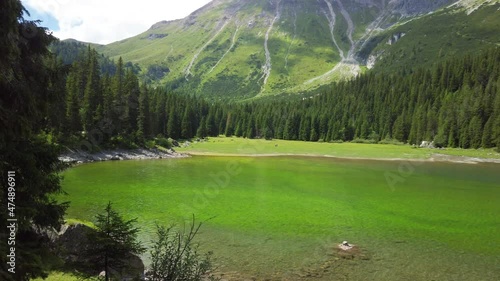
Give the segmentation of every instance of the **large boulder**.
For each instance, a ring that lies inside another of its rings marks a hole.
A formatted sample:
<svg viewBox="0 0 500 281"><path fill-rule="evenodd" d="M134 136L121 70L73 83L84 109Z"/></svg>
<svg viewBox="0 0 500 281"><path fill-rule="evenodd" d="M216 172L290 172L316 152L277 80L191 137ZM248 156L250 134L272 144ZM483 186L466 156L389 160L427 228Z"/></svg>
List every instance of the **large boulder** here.
<svg viewBox="0 0 500 281"><path fill-rule="evenodd" d="M420 148L429 148L433 149L435 148L435 144L434 141L422 141L421 145L420 143Z"/></svg>
<svg viewBox="0 0 500 281"><path fill-rule="evenodd" d="M92 267L92 262L87 259L84 254L91 247L94 242L89 240L89 233L95 231L95 230L88 226L81 224L77 224L73 225L64 225L59 233L59 238L55 241L60 258L64 260L66 264L74 268L83 273L96 276L100 274L105 269ZM129 254L123 259L126 266L125 270L118 271L114 269L110 268L110 274L120 281L130 281L143 279L145 267L143 262L140 257L132 254Z"/></svg>
<svg viewBox="0 0 500 281"><path fill-rule="evenodd" d="M88 233L94 230L86 225L80 224L76 224L74 225L63 225L59 234L59 239L56 241L59 249L60 256L66 263L71 264L84 264L87 262L83 256L82 253L86 252L89 248L90 242L88 238Z"/></svg>
<svg viewBox="0 0 500 281"><path fill-rule="evenodd" d="M117 278L122 281L128 281L143 280L144 278L145 267L143 262L141 258L136 255L128 254L124 259L126 265L128 266L119 272L115 270L111 269L111 274Z"/></svg>

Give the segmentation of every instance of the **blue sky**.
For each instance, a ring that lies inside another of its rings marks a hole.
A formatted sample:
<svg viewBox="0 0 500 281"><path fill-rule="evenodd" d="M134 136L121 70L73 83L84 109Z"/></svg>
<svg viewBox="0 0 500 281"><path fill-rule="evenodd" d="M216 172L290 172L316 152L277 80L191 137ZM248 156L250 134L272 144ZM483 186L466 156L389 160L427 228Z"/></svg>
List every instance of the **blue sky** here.
<svg viewBox="0 0 500 281"><path fill-rule="evenodd" d="M53 31L59 31L60 29L58 21L56 18L49 14L44 12L39 12L36 10L29 7L26 7L30 15L25 15L23 16L27 19L36 20L42 20L42 22L40 25L48 28Z"/></svg>
<svg viewBox="0 0 500 281"><path fill-rule="evenodd" d="M142 0L138 1L116 0L21 0L31 16L26 18L43 20L41 25L50 28L55 36L61 39L71 38L86 42L106 44L134 36L145 31L156 22L184 18L192 12L210 2L210 0L184 0L180 1L166 0Z"/></svg>

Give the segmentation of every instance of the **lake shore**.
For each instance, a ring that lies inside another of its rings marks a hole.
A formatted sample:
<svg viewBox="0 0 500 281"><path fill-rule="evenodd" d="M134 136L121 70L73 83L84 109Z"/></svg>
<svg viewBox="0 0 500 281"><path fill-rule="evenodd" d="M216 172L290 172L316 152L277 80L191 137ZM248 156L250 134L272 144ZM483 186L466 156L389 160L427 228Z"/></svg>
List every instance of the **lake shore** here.
<svg viewBox="0 0 500 281"><path fill-rule="evenodd" d="M342 159L355 160L365 160L388 161L400 161L423 162L446 162L470 164L487 163L496 163L500 164L500 159L459 156L440 154L432 154L430 158L421 158L423 159L415 158L392 158L370 157L359 157L337 156L331 155L309 154L282 153L268 154L245 154L229 153L207 152L187 151L183 153L193 156L208 156L231 157L282 157L286 156L293 157L318 157Z"/></svg>
<svg viewBox="0 0 500 281"><path fill-rule="evenodd" d="M167 150L138 148L140 149L130 149L132 150L123 149L103 150L99 152L91 153L80 150L68 150L59 156L60 160L66 163L77 164L106 161L135 160L161 159L170 158L182 158L189 157L189 155L183 153L179 153L172 149Z"/></svg>

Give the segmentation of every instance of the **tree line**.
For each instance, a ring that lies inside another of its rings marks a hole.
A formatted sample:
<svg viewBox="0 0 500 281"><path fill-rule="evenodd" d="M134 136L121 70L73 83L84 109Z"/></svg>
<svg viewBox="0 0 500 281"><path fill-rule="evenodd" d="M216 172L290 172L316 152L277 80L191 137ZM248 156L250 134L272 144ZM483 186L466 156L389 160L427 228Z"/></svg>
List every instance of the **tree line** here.
<svg viewBox="0 0 500 281"><path fill-rule="evenodd" d="M374 141L391 140L412 144L419 144L422 140L435 141L437 145L451 147L472 148L500 146L500 49L495 48L474 56L468 55L441 63L429 69L418 69L411 73L395 73L388 75L369 73L350 81L335 83L328 92L318 94L302 100L288 102L284 101L260 103L240 106L241 110L233 111L231 123L226 129L226 133L249 137L271 137L290 140L319 141L352 141L357 139Z"/></svg>
<svg viewBox="0 0 500 281"><path fill-rule="evenodd" d="M99 72L97 52L89 47L85 55L73 64L65 79L64 103L57 106L61 109L53 127L64 141L70 137L91 139L93 144L116 145L144 145L147 140L158 138L184 139L221 135L241 137L311 141L359 141L376 142L385 141L418 144L422 141L435 141L436 145L446 147L477 148L500 147L500 49L494 48L474 56L468 55L443 62L427 69L418 69L410 73L379 74L370 72L350 81L334 83L328 90L314 94L302 99L286 100L282 99L228 104L207 101L203 97L176 93L166 88L152 88L140 83L136 75L131 69L124 66L121 57L117 62L114 75Z"/></svg>

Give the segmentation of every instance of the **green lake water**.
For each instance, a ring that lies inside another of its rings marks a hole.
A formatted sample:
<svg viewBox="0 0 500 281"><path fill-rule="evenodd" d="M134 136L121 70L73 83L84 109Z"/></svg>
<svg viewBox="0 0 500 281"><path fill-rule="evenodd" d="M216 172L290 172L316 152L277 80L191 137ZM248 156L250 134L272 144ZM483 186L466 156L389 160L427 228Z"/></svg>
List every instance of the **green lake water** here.
<svg viewBox="0 0 500 281"><path fill-rule="evenodd" d="M137 218L142 231L140 238L147 243L152 239L156 223L167 225L174 223L181 225L194 213L197 220L205 221L198 238L203 250L213 250L218 271L249 278L276 280L496 280L500 274L500 164L469 164L377 161L303 157L201 157L139 161L106 162L80 165L64 172L63 188L69 194L60 198L72 202L66 217L89 220L110 201L127 218ZM336 245L345 240L357 245L361 253L353 258L344 258L336 249Z"/></svg>

